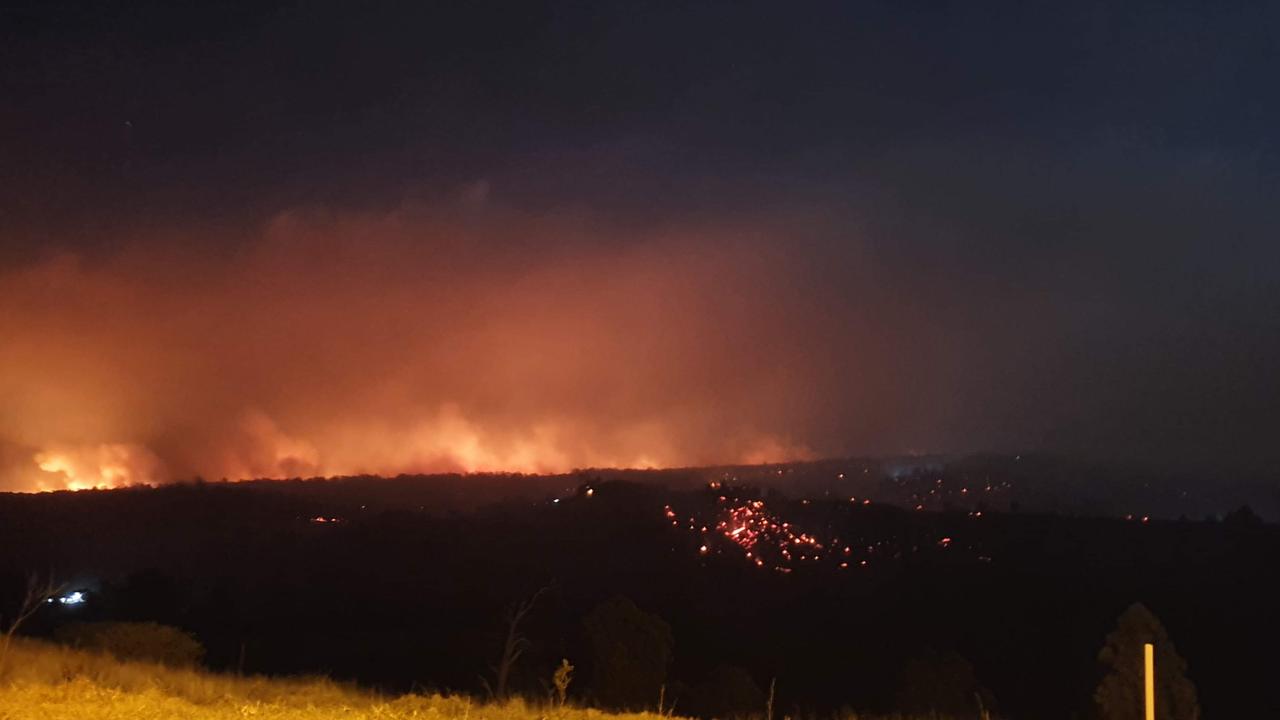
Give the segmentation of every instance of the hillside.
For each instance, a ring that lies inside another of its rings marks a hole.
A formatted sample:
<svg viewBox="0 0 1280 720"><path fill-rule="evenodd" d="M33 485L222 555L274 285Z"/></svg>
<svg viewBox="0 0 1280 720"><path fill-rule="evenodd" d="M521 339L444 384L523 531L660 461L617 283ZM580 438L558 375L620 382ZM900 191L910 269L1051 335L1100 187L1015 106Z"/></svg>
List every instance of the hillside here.
<svg viewBox="0 0 1280 720"><path fill-rule="evenodd" d="M182 629L201 643L207 668L280 677L322 675L397 694L423 687L478 698L500 653L505 610L547 587L522 630L531 645L509 678L512 691L529 698L544 698L546 681L563 657L580 668L570 699L596 697L598 652L585 623L596 609L622 597L671 628L666 670L645 682L645 708L663 683L684 716L725 717L728 701L754 710L775 679L779 715L833 717L845 708L884 713L904 708L903 697L937 654L956 654L971 671L964 682L991 692L999 715L1064 720L1088 708L1098 683L1097 655L1122 610L1141 601L1164 623L1188 663L1207 717L1274 716L1275 699L1266 692L1267 650L1280 642L1272 616L1280 596L1266 571L1280 552L1280 527L1260 522L1070 517L999 510L910 510L863 498L790 497L721 486L687 490L606 479L550 501L514 501L466 513L360 507L358 491L343 499L288 494L264 483L188 485L123 491L0 496L0 616L11 611L31 570L52 569L84 602L50 605L23 627L24 634L48 638L74 623L151 622ZM836 551L791 553L805 537ZM725 677L742 680L732 697L719 693Z"/></svg>

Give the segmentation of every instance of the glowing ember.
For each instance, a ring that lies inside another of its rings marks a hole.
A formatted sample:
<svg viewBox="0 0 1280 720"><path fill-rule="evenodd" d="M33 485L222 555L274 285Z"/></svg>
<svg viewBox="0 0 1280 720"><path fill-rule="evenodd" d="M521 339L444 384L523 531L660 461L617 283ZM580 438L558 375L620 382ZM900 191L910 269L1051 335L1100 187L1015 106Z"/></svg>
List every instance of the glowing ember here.
<svg viewBox="0 0 1280 720"><path fill-rule="evenodd" d="M900 560L909 554L925 552L945 552L953 557L990 561L970 554L978 548L951 535L922 539L910 525L888 533L874 527L862 527L868 501L863 500L847 505L842 502L796 501L791 507L802 514L804 525L827 528L827 534L821 535L780 516L778 511L758 497L743 497L717 483L705 509L715 519L697 517L701 512L685 518L670 505L664 506L664 517L675 528L683 528L696 535L695 547L699 556L714 556L737 550L750 565L788 574L798 565L829 568L834 571L869 567L870 560L889 561ZM837 513L821 521L812 514L816 511Z"/></svg>
<svg viewBox="0 0 1280 720"><path fill-rule="evenodd" d="M768 561L777 570L782 571L795 558L805 561L817 561L825 545L812 535L795 530L792 526L767 510L763 500L755 499L741 501L721 494L717 499L719 517L714 526L699 525L690 517L690 529L706 535L718 535L741 549L745 557L758 567L764 567ZM705 555L711 552L711 547L705 543L699 546L699 553ZM677 513L668 505L664 512L668 519L674 518Z"/></svg>

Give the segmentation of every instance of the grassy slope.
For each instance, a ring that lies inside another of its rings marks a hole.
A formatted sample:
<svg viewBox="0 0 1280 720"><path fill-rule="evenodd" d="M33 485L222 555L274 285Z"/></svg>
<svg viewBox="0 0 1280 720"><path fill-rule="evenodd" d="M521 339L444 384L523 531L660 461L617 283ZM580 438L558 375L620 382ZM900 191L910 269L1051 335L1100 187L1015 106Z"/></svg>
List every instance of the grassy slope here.
<svg viewBox="0 0 1280 720"><path fill-rule="evenodd" d="M661 720L654 714L613 715L594 710L571 708L557 709L533 707L517 701L504 704L478 704L466 698L410 695L393 699L381 698L328 680L244 678L169 668L147 663L118 661L109 657L36 642L16 640L5 662L0 687L0 720L44 720L51 717L78 720L189 718L196 720L258 719L263 720L316 720L334 718L397 720L404 718L426 718L448 720Z"/></svg>

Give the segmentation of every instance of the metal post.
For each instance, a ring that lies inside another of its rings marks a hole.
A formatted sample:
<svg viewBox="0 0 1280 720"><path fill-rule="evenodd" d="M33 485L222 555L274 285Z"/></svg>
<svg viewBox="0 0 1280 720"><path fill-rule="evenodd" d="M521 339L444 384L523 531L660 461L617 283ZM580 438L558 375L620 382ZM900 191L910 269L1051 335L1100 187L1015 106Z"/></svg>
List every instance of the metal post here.
<svg viewBox="0 0 1280 720"><path fill-rule="evenodd" d="M1144 644L1145 694L1145 720L1155 720L1155 694L1154 689L1155 685L1154 670L1154 646L1150 643Z"/></svg>

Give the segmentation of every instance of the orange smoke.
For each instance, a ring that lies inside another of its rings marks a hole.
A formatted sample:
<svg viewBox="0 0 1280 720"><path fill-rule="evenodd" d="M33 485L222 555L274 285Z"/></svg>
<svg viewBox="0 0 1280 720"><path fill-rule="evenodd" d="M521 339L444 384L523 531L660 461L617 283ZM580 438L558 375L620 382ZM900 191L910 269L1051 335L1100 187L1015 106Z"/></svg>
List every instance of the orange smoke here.
<svg viewBox="0 0 1280 720"><path fill-rule="evenodd" d="M489 208L479 212L474 201L461 210L408 207L381 214L284 213L254 232L232 236L194 227L115 238L97 255L52 254L0 274L0 325L0 488L23 490L108 487L189 477L240 478L443 471L556 472L591 466L641 467L790 459L813 453L792 439L834 356L814 344L842 334L793 294L798 273L758 228L719 225L639 230L601 225L585 217L540 218Z"/></svg>

